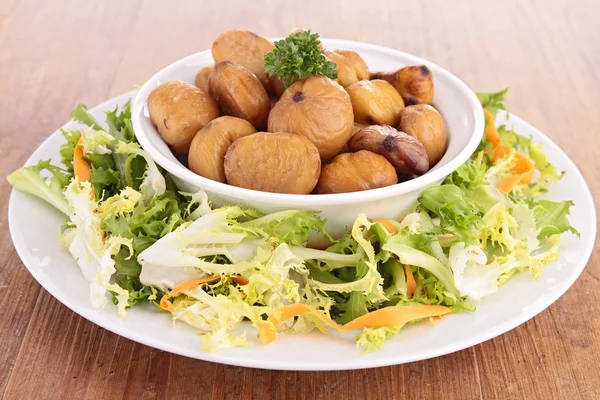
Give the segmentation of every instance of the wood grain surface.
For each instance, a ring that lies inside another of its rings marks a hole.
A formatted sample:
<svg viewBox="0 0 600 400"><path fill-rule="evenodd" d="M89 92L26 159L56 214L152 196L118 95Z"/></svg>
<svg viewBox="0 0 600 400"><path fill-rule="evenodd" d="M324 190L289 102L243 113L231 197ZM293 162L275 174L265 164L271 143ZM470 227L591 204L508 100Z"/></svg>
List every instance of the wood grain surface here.
<svg viewBox="0 0 600 400"><path fill-rule="evenodd" d="M319 0L278 2L263 0L175 1L86 1L0 0L0 170L2 177L19 167L46 136L64 123L71 109L78 103L93 105L142 83L158 69L186 55L206 49L220 32L234 28L248 29L266 36L284 36L294 27L307 27L325 36L363 41L399 49L424 57L456 74L475 90L495 90L509 85L511 89L507 104L512 111L532 123L558 143L580 168L597 200L600 195L600 23L600 1L580 1L479 1ZM600 250L598 243L584 273L564 296L539 316L506 334L467 350L430 360L385 368L340 372L281 372L230 367L176 356L123 339L79 317L49 295L29 275L14 250L8 233L7 206L10 189L4 178L0 183L0 395L7 399L152 398L318 399L535 399L600 398Z"/></svg>

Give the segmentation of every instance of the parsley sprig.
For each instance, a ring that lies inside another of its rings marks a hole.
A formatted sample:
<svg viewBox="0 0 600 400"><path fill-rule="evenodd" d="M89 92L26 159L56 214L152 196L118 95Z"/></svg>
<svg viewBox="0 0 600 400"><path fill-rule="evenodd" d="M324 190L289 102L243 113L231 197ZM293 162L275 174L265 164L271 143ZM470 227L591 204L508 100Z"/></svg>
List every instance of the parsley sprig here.
<svg viewBox="0 0 600 400"><path fill-rule="evenodd" d="M284 84L286 88L290 86L296 81L303 78L318 75L322 75L334 79L338 76L335 63L327 60L322 51L318 33L311 33L309 29L308 31L301 31L290 34L286 39L275 42L275 47L273 51L265 55L264 62L264 67L265 71L270 77L276 74Z"/></svg>

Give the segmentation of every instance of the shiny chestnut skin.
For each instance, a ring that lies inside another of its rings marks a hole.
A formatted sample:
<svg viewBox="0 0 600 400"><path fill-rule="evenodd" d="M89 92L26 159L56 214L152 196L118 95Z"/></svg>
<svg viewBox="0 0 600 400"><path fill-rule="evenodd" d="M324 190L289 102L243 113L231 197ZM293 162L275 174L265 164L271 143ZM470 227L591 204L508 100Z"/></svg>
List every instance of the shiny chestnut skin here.
<svg viewBox="0 0 600 400"><path fill-rule="evenodd" d="M210 75L214 69L214 65L209 65L211 66L206 66L204 67L196 74L195 79L195 86L202 90L204 92L208 94L209 93L208 84L208 80Z"/></svg>
<svg viewBox="0 0 600 400"><path fill-rule="evenodd" d="M403 177L409 178L424 174L429 168L429 161L425 147L416 139L390 126L384 126L375 125L365 127L353 135L348 144L350 151L368 150L383 156L388 160Z"/></svg>
<svg viewBox="0 0 600 400"><path fill-rule="evenodd" d="M219 116L218 106L210 96L191 84L180 81L168 81L155 88L149 95L147 104L150 118L167 144L177 153L187 153L195 134L208 123Z"/></svg>
<svg viewBox="0 0 600 400"><path fill-rule="evenodd" d="M270 108L270 100L263 86L255 75L250 71L242 66L233 63L229 61L223 61L216 64L214 69L209 78L209 93L216 101L219 105L222 114L233 116L247 120L258 129L263 128L266 124Z"/></svg>
<svg viewBox="0 0 600 400"><path fill-rule="evenodd" d="M418 140L422 143L426 150L429 159L430 167L436 164L443 156L446 150L447 140L447 128L444 120L441 114L432 106L425 104L420 104L406 107L402 112L400 122L398 128L402 131Z"/></svg>
<svg viewBox="0 0 600 400"><path fill-rule="evenodd" d="M394 72L379 72L371 74L371 79L382 79L388 81L399 93L402 97L406 105L429 104L433 103L434 93L434 88L433 75L430 69L423 65L418 66L408 66Z"/></svg>
<svg viewBox="0 0 600 400"><path fill-rule="evenodd" d="M325 56L331 61L336 63L336 69L338 73L337 81L343 88L362 80L369 80L369 73L367 64L358 53L350 50L333 50L333 51L324 51Z"/></svg>
<svg viewBox="0 0 600 400"><path fill-rule="evenodd" d="M324 76L314 76L304 80L296 82L287 89L271 111L268 120L268 131L273 132L287 132L299 134L309 139L318 149L322 159L326 161L337 155L350 137L353 125L353 112L350 97L339 84Z"/></svg>
<svg viewBox="0 0 600 400"><path fill-rule="evenodd" d="M404 103L401 97L394 87L384 80L374 80L370 81L360 81L345 88L350 96L353 109L355 122L361 123L367 125L390 125L395 126L399 122L401 110L404 108Z"/></svg>
<svg viewBox="0 0 600 400"><path fill-rule="evenodd" d="M270 82L268 77L264 70L264 59L265 55L273 50L275 46L271 41L266 38L246 30L230 30L222 33L213 43L212 48L212 54L216 63L223 61L230 61L246 68L252 72L260 81L271 95L276 95L278 88L273 86L276 82Z"/></svg>
<svg viewBox="0 0 600 400"><path fill-rule="evenodd" d="M197 174L215 181L226 183L226 178L223 165L226 152L232 143L239 138L255 133L256 129L247 121L239 118L228 116L222 116L211 121L198 132L192 141L188 155L188 164L190 169Z"/></svg>
<svg viewBox="0 0 600 400"><path fill-rule="evenodd" d="M238 139L230 146L225 155L224 168L228 184L240 187L269 192L295 194L309 194L315 186L319 178L321 167L321 162L318 150L308 139L300 135L289 133L281 133L259 132Z"/></svg>
<svg viewBox="0 0 600 400"><path fill-rule="evenodd" d="M398 183L398 178L394 167L382 156L366 150L362 150L355 153L344 153L337 156L328 164L323 166L320 177L314 192L318 194L347 193L373 189L392 185Z"/></svg>

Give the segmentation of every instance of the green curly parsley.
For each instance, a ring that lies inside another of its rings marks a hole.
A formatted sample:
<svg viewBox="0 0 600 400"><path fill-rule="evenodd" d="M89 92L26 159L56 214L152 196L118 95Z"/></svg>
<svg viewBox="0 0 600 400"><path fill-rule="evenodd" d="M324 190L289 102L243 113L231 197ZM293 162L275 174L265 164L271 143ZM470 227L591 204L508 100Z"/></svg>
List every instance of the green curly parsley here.
<svg viewBox="0 0 600 400"><path fill-rule="evenodd" d="M299 79L316 75L322 75L334 79L338 76L335 63L327 60L322 51L318 33L312 33L310 31L302 31L290 34L286 39L275 42L275 49L271 52L265 55L264 61L265 71L269 76L277 75L284 84L286 88L290 86Z"/></svg>

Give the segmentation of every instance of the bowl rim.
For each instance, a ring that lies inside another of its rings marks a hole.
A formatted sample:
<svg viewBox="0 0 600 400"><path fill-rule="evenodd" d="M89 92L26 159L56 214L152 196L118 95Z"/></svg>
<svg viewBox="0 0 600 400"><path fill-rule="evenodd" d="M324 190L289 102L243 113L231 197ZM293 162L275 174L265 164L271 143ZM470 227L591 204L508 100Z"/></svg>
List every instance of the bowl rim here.
<svg viewBox="0 0 600 400"><path fill-rule="evenodd" d="M210 192L229 197L266 203L292 204L304 207L317 208L324 206L361 203L383 200L422 189L442 180L467 161L478 147L484 131L484 119L483 110L474 92L457 77L445 69L420 57L398 50L374 44L349 40L329 38L320 38L325 42L334 42L342 46L351 46L352 50L363 49L412 59L416 63L426 65L436 75L442 76L450 81L461 91L466 93L473 114L474 128L466 146L453 158L439 168L413 179L386 187L356 192L331 194L287 194L268 192L242 188L219 182L197 175L187 168L170 160L151 144L141 123L141 119L149 92L156 87L157 76L169 70L174 69L193 58L211 51L210 49L195 53L180 59L162 68L144 83L134 98L132 106L132 123L135 135L143 148L155 162L176 177Z"/></svg>

